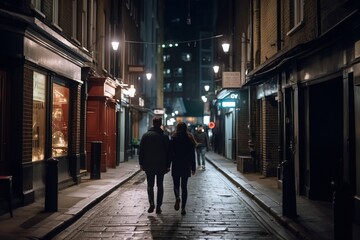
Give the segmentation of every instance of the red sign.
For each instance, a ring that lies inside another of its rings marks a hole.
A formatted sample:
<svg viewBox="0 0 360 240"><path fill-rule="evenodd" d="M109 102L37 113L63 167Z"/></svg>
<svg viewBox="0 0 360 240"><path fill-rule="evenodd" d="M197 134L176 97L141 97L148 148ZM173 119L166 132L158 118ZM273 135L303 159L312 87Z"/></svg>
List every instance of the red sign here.
<svg viewBox="0 0 360 240"><path fill-rule="evenodd" d="M211 130L212 129L215 127L215 123L213 122L209 122L208 126Z"/></svg>

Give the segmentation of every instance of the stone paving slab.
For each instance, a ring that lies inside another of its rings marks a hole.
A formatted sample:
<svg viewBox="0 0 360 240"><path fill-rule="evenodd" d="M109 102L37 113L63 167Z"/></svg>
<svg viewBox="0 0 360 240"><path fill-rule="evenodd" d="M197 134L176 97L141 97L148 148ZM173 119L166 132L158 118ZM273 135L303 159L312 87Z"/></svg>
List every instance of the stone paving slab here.
<svg viewBox="0 0 360 240"><path fill-rule="evenodd" d="M121 164L116 169L110 169L106 172L101 174L101 179L97 180L92 180L87 176L83 178L80 184L65 189L59 192L59 208L57 213L48 213L44 212L44 199L39 199L35 203L15 209L13 219L7 214L0 215L0 239L30 239L46 239L68 226L78 218L87 214L87 210L94 206L137 173L139 172L137 157ZM255 173L249 173L243 174L238 171L236 165L231 161L213 152L208 152L206 155L208 161L213 165L225 176L245 193L261 205L263 206L264 210L271 214L280 222L300 237L304 239L316 239L333 240L333 218L331 204L322 203L310 201L302 197L297 196L297 205L298 217L295 219L290 219L282 216L281 212L282 192L277 187L277 182L275 178L265 178L259 174ZM131 213L126 220L117 220L116 224L128 222L131 229L131 223L137 219L131 219ZM134 239L142 239L141 233L133 235ZM201 223L197 223L201 227L205 228L210 226L201 226ZM196 224L194 221L188 224ZM186 225L184 225L184 231L186 231ZM221 195L221 188L218 194ZM210 199L209 202L213 201L215 199ZM187 214L191 216L192 212ZM221 197L226 199L226 196ZM195 217L196 213L192 216Z"/></svg>

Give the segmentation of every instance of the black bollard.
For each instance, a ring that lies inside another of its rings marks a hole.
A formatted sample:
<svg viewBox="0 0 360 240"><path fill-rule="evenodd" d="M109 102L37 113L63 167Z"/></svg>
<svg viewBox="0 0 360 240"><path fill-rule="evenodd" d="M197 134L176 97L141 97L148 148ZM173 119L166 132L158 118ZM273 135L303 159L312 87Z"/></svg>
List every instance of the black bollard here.
<svg viewBox="0 0 360 240"><path fill-rule="evenodd" d="M93 179L100 179L101 177L101 150L102 142L100 141L94 141L92 142L91 143L91 159L90 174L90 178Z"/></svg>
<svg viewBox="0 0 360 240"><path fill-rule="evenodd" d="M45 211L48 212L56 212L58 209L58 160L53 158L50 158L46 160L46 173L45 194Z"/></svg>

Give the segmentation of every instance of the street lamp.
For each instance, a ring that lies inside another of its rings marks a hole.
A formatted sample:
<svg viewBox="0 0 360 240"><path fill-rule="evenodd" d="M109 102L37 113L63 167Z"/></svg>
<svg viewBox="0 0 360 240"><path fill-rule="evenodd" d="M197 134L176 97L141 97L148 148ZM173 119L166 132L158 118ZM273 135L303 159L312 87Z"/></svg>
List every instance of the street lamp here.
<svg viewBox="0 0 360 240"><path fill-rule="evenodd" d="M224 52L224 53L228 53L229 52L230 44L228 43L224 43L222 44L222 48Z"/></svg>
<svg viewBox="0 0 360 240"><path fill-rule="evenodd" d="M116 53L114 53L118 50L119 44L119 42L117 41L112 41L111 43L113 51L114 49L113 62L114 62L113 65L114 63L113 68L113 77L116 78L115 74L116 72Z"/></svg>
<svg viewBox="0 0 360 240"><path fill-rule="evenodd" d="M146 73L146 76L147 80L150 80L152 76L152 73Z"/></svg>
<svg viewBox="0 0 360 240"><path fill-rule="evenodd" d="M213 68L215 74L217 74L219 71L219 65L214 65Z"/></svg>

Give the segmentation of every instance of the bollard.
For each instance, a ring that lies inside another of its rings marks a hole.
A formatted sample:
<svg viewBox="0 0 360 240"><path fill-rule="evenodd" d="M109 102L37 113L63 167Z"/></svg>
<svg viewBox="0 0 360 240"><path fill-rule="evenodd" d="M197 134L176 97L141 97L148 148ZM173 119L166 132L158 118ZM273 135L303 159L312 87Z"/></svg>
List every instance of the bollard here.
<svg viewBox="0 0 360 240"><path fill-rule="evenodd" d="M56 212L58 209L58 160L53 158L50 158L46 160L46 172L45 193L45 211L48 212Z"/></svg>
<svg viewBox="0 0 360 240"><path fill-rule="evenodd" d="M91 143L91 159L90 174L90 178L93 179L100 179L101 177L101 148L102 142L100 141L94 141L92 142Z"/></svg>

